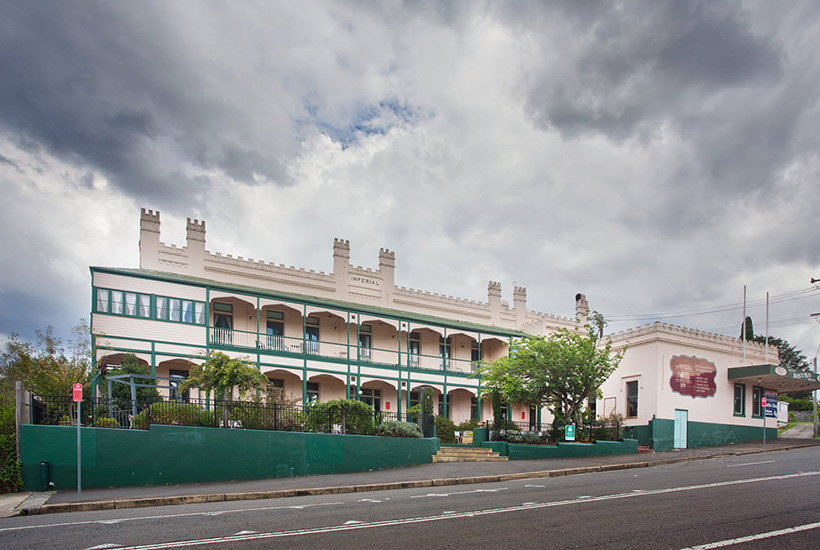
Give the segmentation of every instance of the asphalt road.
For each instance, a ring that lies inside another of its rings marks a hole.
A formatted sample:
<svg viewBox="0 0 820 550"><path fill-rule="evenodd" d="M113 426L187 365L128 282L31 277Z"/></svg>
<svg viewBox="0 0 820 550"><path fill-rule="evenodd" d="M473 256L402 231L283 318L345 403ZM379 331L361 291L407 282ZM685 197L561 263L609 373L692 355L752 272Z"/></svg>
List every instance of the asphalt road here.
<svg viewBox="0 0 820 550"><path fill-rule="evenodd" d="M0 519L0 549L172 548L313 548L327 550L406 547L411 548L663 548L686 549L706 544L725 543L711 547L817 549L820 545L820 446L801 449L611 472L478 485L455 486L258 501L224 502L198 505L21 517Z"/></svg>

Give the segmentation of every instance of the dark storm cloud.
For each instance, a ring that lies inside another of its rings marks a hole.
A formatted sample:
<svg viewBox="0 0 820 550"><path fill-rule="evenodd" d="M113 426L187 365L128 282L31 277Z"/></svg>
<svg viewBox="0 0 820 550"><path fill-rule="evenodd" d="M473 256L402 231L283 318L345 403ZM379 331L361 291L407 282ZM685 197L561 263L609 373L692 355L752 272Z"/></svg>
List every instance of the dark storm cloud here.
<svg viewBox="0 0 820 550"><path fill-rule="evenodd" d="M204 170L215 170L251 184L259 177L281 184L286 177L277 159L277 151L291 147L288 128L271 129L270 135L284 138L248 137L247 125L254 115L252 101L228 101L209 85L213 78L206 52L187 52L182 46L185 29L174 29L174 12L152 11L154 4L121 4L105 2L4 2L0 31L0 66L4 67L0 85L0 129L18 142L33 142L71 163L84 163L105 173L111 183L133 196L177 203L197 193L197 182L180 175L187 163Z"/></svg>
<svg viewBox="0 0 820 550"><path fill-rule="evenodd" d="M528 107L534 121L542 126L556 129L569 136L592 132L604 134L613 139L623 139L639 132L652 131L662 122L691 110L697 111L705 99L733 88L774 81L781 73L778 51L764 38L753 35L742 13L726 13L726 6L715 3L600 3L592 18L579 19L567 32L566 55L571 56L572 68L563 74L554 67L545 67L543 73L536 77L529 96Z"/></svg>

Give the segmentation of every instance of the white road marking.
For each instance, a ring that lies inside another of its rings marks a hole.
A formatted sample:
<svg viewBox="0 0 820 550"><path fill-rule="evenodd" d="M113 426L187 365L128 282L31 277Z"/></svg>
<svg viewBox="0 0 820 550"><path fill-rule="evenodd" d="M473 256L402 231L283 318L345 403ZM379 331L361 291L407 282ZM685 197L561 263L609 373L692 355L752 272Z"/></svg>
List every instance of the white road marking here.
<svg viewBox="0 0 820 550"><path fill-rule="evenodd" d="M87 548L84 550L101 550L105 549L122 548L122 545L120 545L112 543L105 543L107 544L103 544Z"/></svg>
<svg viewBox="0 0 820 550"><path fill-rule="evenodd" d="M259 532L254 531L250 531L244 530L246 531L241 531L234 534L233 536L245 535L250 534L255 534Z"/></svg>
<svg viewBox="0 0 820 550"><path fill-rule="evenodd" d="M785 535L808 530L820 528L820 522L816 522L769 532L715 542L683 549L681 550L706 550L734 545L778 536Z"/></svg>
<svg viewBox="0 0 820 550"><path fill-rule="evenodd" d="M737 464L727 465L726 468L747 466L765 464L773 463L776 461L774 460L771 460L767 461L753 462L749 463Z"/></svg>
<svg viewBox="0 0 820 550"><path fill-rule="evenodd" d="M352 520L345 522L344 526L345 525L351 525L360 524L364 523L364 522L356 520Z"/></svg>
<svg viewBox="0 0 820 550"><path fill-rule="evenodd" d="M95 520L64 522L35 525L0 528L0 532L37 529L92 524L113 524L121 522L179 518L185 517L206 516L212 515L210 512L193 512L191 513L172 514L149 516L141 516L108 520ZM244 513L258 511L267 511L285 509L298 509L347 504L343 502L330 502L328 503L322 503L303 505L275 506L230 510L225 510L220 513L224 514L231 513Z"/></svg>
<svg viewBox="0 0 820 550"><path fill-rule="evenodd" d="M259 540L361 529L365 529L430 522L504 513L555 507L584 503L633 498L737 485L820 475L820 471L813 471L731 481L649 490L639 493L625 493L606 495L584 499L574 499L526 505L516 505L506 507L465 512L369 522L348 522L344 525L302 529L236 536L230 536L191 540L184 540L128 547L122 550L156 550L194 546L230 543L253 540ZM819 524L810 524L786 530L782 530L784 534L817 527ZM693 547L703 550L710 547ZM777 536L775 533L768 536Z"/></svg>
<svg viewBox="0 0 820 550"><path fill-rule="evenodd" d="M544 485L532 485L528 484L524 486L527 487L532 487L539 488L543 488L546 486Z"/></svg>
<svg viewBox="0 0 820 550"><path fill-rule="evenodd" d="M510 489L507 487L501 487L503 488L491 489L479 489L467 491L463 491L443 493L430 493L423 495L415 495L408 498L417 498L440 497L448 497L452 495L458 495L480 493L492 493Z"/></svg>
<svg viewBox="0 0 820 550"><path fill-rule="evenodd" d="M364 498L363 499L359 499L358 502L365 502L376 503L380 503L382 502L381 500Z"/></svg>

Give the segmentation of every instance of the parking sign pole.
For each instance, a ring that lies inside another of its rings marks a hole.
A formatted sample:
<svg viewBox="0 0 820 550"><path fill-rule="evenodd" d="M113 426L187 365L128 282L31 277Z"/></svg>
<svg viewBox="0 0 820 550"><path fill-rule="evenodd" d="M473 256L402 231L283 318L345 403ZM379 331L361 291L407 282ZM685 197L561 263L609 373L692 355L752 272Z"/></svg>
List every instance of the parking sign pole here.
<svg viewBox="0 0 820 550"><path fill-rule="evenodd" d="M765 450L766 444L766 405L767 401L765 397L762 398L763 420L763 447Z"/></svg>
<svg viewBox="0 0 820 550"><path fill-rule="evenodd" d="M73 399L77 404L77 487L78 501L81 501L81 415L82 389L82 384L73 384Z"/></svg>

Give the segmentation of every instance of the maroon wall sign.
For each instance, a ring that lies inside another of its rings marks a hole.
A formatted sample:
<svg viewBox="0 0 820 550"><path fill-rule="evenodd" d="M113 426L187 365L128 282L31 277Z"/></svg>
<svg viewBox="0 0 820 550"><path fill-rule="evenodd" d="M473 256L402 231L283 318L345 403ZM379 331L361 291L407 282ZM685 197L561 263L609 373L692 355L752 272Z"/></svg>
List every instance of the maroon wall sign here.
<svg viewBox="0 0 820 550"><path fill-rule="evenodd" d="M715 381L716 371L715 364L705 359L697 358L693 356L673 356L670 362L672 373L670 383L672 391L685 395L689 395L693 397L710 397L716 394L716 385Z"/></svg>

